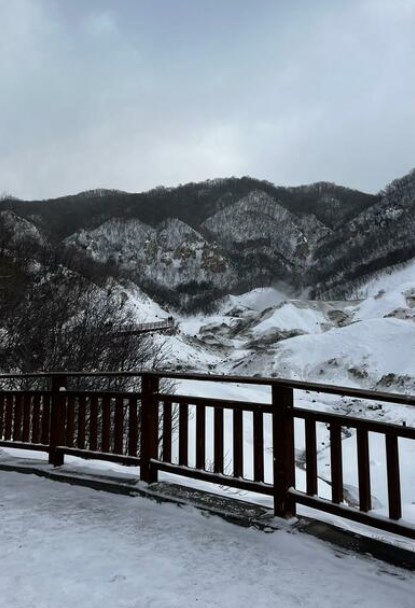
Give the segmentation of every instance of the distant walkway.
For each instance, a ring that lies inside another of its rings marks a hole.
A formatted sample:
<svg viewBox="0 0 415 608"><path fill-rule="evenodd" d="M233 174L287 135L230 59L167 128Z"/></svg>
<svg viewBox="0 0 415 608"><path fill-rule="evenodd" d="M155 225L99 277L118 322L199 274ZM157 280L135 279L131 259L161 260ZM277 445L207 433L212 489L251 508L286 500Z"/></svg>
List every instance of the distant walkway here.
<svg viewBox="0 0 415 608"><path fill-rule="evenodd" d="M114 331L113 335L117 336L128 335L136 335L144 333L157 332L169 331L173 330L177 328L177 324L173 317L169 317L161 321L135 324L125 326L121 329Z"/></svg>

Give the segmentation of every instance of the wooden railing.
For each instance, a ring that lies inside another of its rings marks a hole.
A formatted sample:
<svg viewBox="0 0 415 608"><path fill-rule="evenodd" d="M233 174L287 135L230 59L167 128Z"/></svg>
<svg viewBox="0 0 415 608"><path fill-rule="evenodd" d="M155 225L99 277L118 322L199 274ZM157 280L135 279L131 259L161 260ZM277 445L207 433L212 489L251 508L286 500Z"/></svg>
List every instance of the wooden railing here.
<svg viewBox="0 0 415 608"><path fill-rule="evenodd" d="M143 333L147 333L156 332L174 329L177 325L176 321L172 318L168 318L163 320L124 326L122 328L114 330L113 334L116 336L129 335L135 335Z"/></svg>
<svg viewBox="0 0 415 608"><path fill-rule="evenodd" d="M402 508L398 438L415 440L415 428L304 408L295 406L294 391L299 390L316 394L320 393L414 406L415 397L279 379L165 373L81 374L49 374L13 377L27 382L32 378L50 380L49 390L0 390L0 445L48 451L50 464L63 465L65 454L113 461L129 465L140 465L140 478L148 483L156 482L160 471L266 495L273 498L275 515L287 518L295 515L297 503L414 539L415 527L402 521ZM388 506L388 517L372 513L370 451L370 433L382 434L385 442ZM165 380L180 382L188 380L203 382L236 383L241 394L241 400L189 396L160 390ZM346 428L356 431L358 505L346 504L343 478L343 452L342 433ZM318 454L317 425L329 426L331 474L328 483L331 488L331 498L320 497L318 490ZM136 378L139 391L83 390L70 388L73 380L91 378ZM304 488L296 484L296 427L302 423L305 437L304 466L306 479ZM248 402L243 392L249 384L269 387L269 402ZM7 381L12 376L0 376L0 381Z"/></svg>

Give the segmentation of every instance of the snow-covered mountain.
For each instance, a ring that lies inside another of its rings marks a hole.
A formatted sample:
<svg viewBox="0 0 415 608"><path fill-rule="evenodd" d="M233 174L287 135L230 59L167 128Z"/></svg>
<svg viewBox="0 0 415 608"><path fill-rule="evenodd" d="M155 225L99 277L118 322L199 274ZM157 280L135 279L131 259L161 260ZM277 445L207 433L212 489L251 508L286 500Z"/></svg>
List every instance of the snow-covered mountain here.
<svg viewBox="0 0 415 608"><path fill-rule="evenodd" d="M314 254L313 276L311 281L314 285L315 292L326 294L329 289L333 295L346 294L350 284L371 273L415 257L415 169L407 175L393 182L379 194L379 201L363 210L340 228L335 231L319 244Z"/></svg>
<svg viewBox="0 0 415 608"><path fill-rule="evenodd" d="M300 273L307 267L316 244L333 231L323 224L312 214L299 217L288 210L268 194L261 191L253 191L245 197L217 212L204 221L202 226L225 250L229 256L237 259L239 267L243 267L246 272L255 268L258 276L262 276L270 282L279 276L284 278L290 276L293 283L300 282Z"/></svg>
<svg viewBox="0 0 415 608"><path fill-rule="evenodd" d="M276 187L268 182L247 178L233 178L214 180L167 189L161 187L141 195L111 190L97 190L47 201L2 200L0 210L14 220L17 232L28 235L28 226L38 242L61 252L67 248L83 258L106 265L105 272L119 271L167 303L181 307L193 301L196 308L232 291L241 293L257 287L271 286L279 280L299 292L307 288L312 294L326 298L343 297L371 273L415 257L415 170L393 182L377 195L370 195L324 182L293 188Z"/></svg>
<svg viewBox="0 0 415 608"><path fill-rule="evenodd" d="M344 298L375 272L415 257L415 170L393 182L377 195L370 195L324 182L293 188L276 187L268 182L247 178L219 179L167 189L159 188L140 195L111 190L96 190L48 201L22 201L4 198L0 205L0 220L4 227L3 250L11 254L29 243L63 264L70 264L71 270L106 276L120 276L135 283L162 303L183 311L213 308L215 300L230 293L242 293L257 288L283 283L287 292L306 293L325 299Z"/></svg>
<svg viewBox="0 0 415 608"><path fill-rule="evenodd" d="M232 288L236 283L236 277L227 259L223 256L215 243L208 243L204 237L188 225L177 219L167 219L155 228L145 224L136 219L123 220L115 218L105 222L95 230L83 230L65 239L65 245L83 250L86 254L96 261L103 263L111 262L140 282L144 280L170 289L183 288L189 284L196 285L208 284L214 288Z"/></svg>
<svg viewBox="0 0 415 608"><path fill-rule="evenodd" d="M3 248L20 249L27 249L34 246L41 248L47 248L47 240L34 223L18 215L10 210L0 211L0 222L1 244Z"/></svg>
<svg viewBox="0 0 415 608"><path fill-rule="evenodd" d="M296 188L276 187L268 182L247 178L228 178L187 185L169 189L159 188L146 193L136 194L110 190L96 190L47 201L22 201L6 198L1 201L0 209L34 228L49 247L58 252L61 260L63 251L70 249L66 257L86 259L106 266L105 272L111 274L114 270L135 281L154 295L162 295L165 302L181 307L195 301L195 308L231 291L240 292L281 281L297 289L309 288L320 282L322 273L315 255L329 239L334 238L335 232L363 211L379 201L379 197L354 191L327 182Z"/></svg>

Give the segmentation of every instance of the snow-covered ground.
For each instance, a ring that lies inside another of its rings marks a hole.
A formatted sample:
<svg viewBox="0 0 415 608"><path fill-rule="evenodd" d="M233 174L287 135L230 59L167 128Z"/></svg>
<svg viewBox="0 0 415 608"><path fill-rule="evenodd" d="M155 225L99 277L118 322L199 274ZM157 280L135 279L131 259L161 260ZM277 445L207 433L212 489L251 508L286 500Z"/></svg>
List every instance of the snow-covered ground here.
<svg viewBox="0 0 415 608"><path fill-rule="evenodd" d="M302 534L281 530L271 534L235 526L215 517L208 517L190 507L181 508L166 504L160 505L145 499L120 496L54 482L28 475L0 471L1 499L0 602L2 606L17 608L70 608L77 606L84 608L135 607L170 608L186 606L241 608L248 606L290 608L300 607L321 608L343 607L412 608L415 575L366 558L341 552L322 542Z"/></svg>

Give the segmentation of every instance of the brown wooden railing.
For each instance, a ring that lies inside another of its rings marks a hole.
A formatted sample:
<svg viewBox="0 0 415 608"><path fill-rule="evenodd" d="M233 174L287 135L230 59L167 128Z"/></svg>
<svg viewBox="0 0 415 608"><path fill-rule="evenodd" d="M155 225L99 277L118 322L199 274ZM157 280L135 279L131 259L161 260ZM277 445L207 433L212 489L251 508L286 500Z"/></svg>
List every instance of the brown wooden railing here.
<svg viewBox="0 0 415 608"><path fill-rule="evenodd" d="M402 521L402 507L398 440L402 438L415 440L415 428L304 408L295 406L294 391L298 390L414 406L415 397L280 379L161 373L80 374L15 375L14 380L50 380L49 390L0 390L0 445L13 447L48 451L50 463L56 466L63 465L65 454L113 461L129 465L140 465L140 478L148 483L156 482L160 471L266 495L273 497L275 515L287 518L295 515L297 503L414 539L415 527ZM389 517L372 513L370 453L369 433L384 435L386 455L387 487ZM189 396L160 390L166 379L180 382L190 380L204 382L236 383L241 393L241 400ZM346 429L356 430L358 481L358 506L346 504L343 478L342 432ZM331 466L331 500L318 495L317 427L322 424L329 426ZM97 378L136 378L139 389L135 391L83 390L71 388L72 381L90 377ZM299 488L295 480L295 420L303 421L305 438L304 464L306 475L305 488ZM244 401L244 390L250 384L270 387L270 403ZM0 383L10 380L13 376L0 376Z"/></svg>

